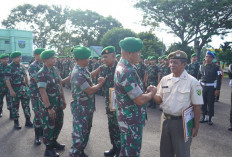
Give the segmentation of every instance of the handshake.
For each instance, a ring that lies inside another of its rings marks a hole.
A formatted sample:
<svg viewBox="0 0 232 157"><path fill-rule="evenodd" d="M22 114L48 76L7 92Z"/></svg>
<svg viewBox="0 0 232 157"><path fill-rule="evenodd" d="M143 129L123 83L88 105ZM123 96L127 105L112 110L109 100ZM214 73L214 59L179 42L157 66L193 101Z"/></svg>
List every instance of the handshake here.
<svg viewBox="0 0 232 157"><path fill-rule="evenodd" d="M151 92L155 94L156 94L157 90L157 87L152 85L151 85L147 87L146 93L150 93Z"/></svg>

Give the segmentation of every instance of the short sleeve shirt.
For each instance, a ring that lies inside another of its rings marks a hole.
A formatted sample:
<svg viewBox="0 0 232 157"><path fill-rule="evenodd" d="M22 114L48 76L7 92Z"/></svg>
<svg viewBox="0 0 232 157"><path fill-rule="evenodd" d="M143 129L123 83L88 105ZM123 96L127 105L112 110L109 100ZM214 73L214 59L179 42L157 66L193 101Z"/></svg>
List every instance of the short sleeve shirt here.
<svg viewBox="0 0 232 157"><path fill-rule="evenodd" d="M94 112L95 108L94 97L94 95L89 95L83 91L87 89L87 88L92 86L92 82L91 79L90 74L87 69L82 67L77 64L76 64L71 74L71 80L70 78L71 86L71 90L73 99L77 102L74 104L84 107L85 111L88 112Z"/></svg>
<svg viewBox="0 0 232 157"><path fill-rule="evenodd" d="M175 78L172 73L162 78L160 83L158 87L157 95L161 97L162 98L162 102L161 106L163 110L163 112L171 115L178 116L182 115L182 111L186 108L190 106L191 104L198 105L203 105L202 88L200 84L194 77L190 75L184 70L184 71L179 78Z"/></svg>
<svg viewBox="0 0 232 157"><path fill-rule="evenodd" d="M141 106L137 106L132 100L144 93L143 85L133 65L131 64L126 60L122 58L117 65L114 77L115 90L116 98L116 106L118 118L118 121L120 126L124 126L138 124L145 124L146 112L146 105Z"/></svg>

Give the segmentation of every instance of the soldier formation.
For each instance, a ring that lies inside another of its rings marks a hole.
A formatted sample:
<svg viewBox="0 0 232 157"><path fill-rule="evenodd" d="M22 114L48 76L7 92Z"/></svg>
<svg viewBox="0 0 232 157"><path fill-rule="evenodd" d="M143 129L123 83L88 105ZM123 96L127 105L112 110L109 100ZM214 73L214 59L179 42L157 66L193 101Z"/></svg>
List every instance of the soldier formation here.
<svg viewBox="0 0 232 157"><path fill-rule="evenodd" d="M20 101L26 118L25 126L30 127L34 127L35 135L35 145L41 145L40 136L43 136L43 143L47 146L43 156L56 157L60 155L54 150L63 150L66 146L57 141L60 132L62 128L64 115L63 111L66 107L66 102L63 90L64 85L71 90L73 100L70 105L73 118L72 145L69 152L70 157L87 157L84 151L89 139L95 107L95 93L105 97L105 107L108 120L108 125L110 140L112 145L112 149L105 151L103 156L131 156L135 157L140 156L140 152L142 145L142 134L146 119L147 113L146 114L147 106L155 109L157 104L161 104L160 110L163 111L163 120L162 124L175 122L177 124L182 125L179 120L183 118L179 114L180 110L176 111L177 106L171 106L171 99L175 100L181 109L188 106L182 104L173 98L173 94L178 94L186 96L193 95L194 98L185 102L192 102L198 109L202 103L202 118L196 119L202 123L206 122L210 125L213 125L212 118L214 115L214 106L215 96L219 96L222 72L219 66L212 62L215 57L213 53L207 51L205 58L205 64L200 65L195 54L191 55L191 64L187 65L187 55L182 51L177 51L160 57L150 56L146 59L139 53L144 44L139 38L129 37L120 41L121 54L116 54L115 47L111 46L105 47L101 53L101 57L91 57L91 52L87 47L76 45L71 51L73 58L69 56L65 57L56 57L54 50L47 50L40 48L34 50L34 60L30 65L28 71L30 78L30 82L27 76L27 71L21 62L21 52L15 50L11 55L3 54L0 57L1 62L0 67L0 118L2 114L3 99L6 95L7 108L10 113L10 118L14 120L14 129L21 129L18 112ZM162 147L167 146L168 135L162 131L161 148L162 156L166 156L168 151ZM114 88L116 96L116 109L113 110L110 105L110 88ZM187 150L184 152L178 148L173 153L179 153L189 157L190 141L187 146L181 141L180 146ZM177 82L184 82L185 78L191 84L184 84L187 88L168 87ZM30 99L34 113L34 117L33 124L30 120L31 116L29 103ZM182 134L177 137L174 135L173 139L178 140L183 138ZM174 121L166 122L164 117L168 117ZM196 125L194 136L197 136L198 122ZM198 93L192 93L191 89L195 89ZM10 56L12 59L12 63L8 64ZM172 93L175 88L178 92ZM178 63L182 68L176 67ZM174 62L176 58L180 62ZM231 131L232 123L229 129ZM176 127L177 130L182 127ZM196 115L200 114L196 111Z"/></svg>

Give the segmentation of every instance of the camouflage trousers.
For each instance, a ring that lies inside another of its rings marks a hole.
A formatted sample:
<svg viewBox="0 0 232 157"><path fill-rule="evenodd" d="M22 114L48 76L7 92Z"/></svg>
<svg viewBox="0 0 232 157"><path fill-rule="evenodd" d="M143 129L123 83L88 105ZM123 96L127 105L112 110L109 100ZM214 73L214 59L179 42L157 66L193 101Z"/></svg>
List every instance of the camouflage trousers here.
<svg viewBox="0 0 232 157"><path fill-rule="evenodd" d="M56 141L59 135L63 125L63 120L64 116L62 107L53 107L53 108L55 111L56 115L55 119L50 118L48 111L44 108L41 108L42 115L42 119L43 137L43 141L46 146L50 146L52 145L54 141Z"/></svg>
<svg viewBox="0 0 232 157"><path fill-rule="evenodd" d="M138 157L140 156L140 152L142 144L142 138L143 126L145 125L139 124L141 125L136 124L138 125L127 125L127 127L126 129L124 125L122 126L120 126L121 134L121 147L120 156L127 157Z"/></svg>
<svg viewBox="0 0 232 157"><path fill-rule="evenodd" d="M0 93L0 111L2 111L3 106L3 102L4 96L6 96L7 108L9 110L11 110L11 99L10 94L6 91L7 92Z"/></svg>
<svg viewBox="0 0 232 157"><path fill-rule="evenodd" d="M42 119L41 114L42 116L41 110L40 103L41 105L39 98L37 97L31 97L31 100L32 108L34 112L34 117L33 122L34 128L38 128L42 127L42 123L41 121Z"/></svg>
<svg viewBox="0 0 232 157"><path fill-rule="evenodd" d="M116 112L116 111L114 112L110 111L108 107L106 107L106 112L108 120L108 126L110 138L111 144L117 147L118 148L120 148L121 147L120 132L117 119Z"/></svg>
<svg viewBox="0 0 232 157"><path fill-rule="evenodd" d="M21 104L24 112L25 118L30 118L31 116L29 102L30 102L30 98L27 93L28 92L25 91L21 92L16 92L16 97L11 97L12 99L11 98L12 102L12 106L13 118L16 119L19 117L19 106L21 100Z"/></svg>
<svg viewBox="0 0 232 157"><path fill-rule="evenodd" d="M82 105L76 103L78 102L74 101L71 104L71 109L73 116L73 129L72 138L73 140L71 148L69 153L70 157L80 157L86 146L88 142L92 126L93 112L90 112L83 107Z"/></svg>

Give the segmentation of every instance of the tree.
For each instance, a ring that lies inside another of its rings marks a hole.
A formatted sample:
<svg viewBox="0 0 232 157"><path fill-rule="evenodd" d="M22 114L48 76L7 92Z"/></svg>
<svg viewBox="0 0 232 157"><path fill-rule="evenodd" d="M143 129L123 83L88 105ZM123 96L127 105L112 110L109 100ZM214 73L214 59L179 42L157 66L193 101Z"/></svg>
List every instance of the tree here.
<svg viewBox="0 0 232 157"><path fill-rule="evenodd" d="M110 45L115 47L117 53L120 53L121 48L120 50L119 44L120 40L124 39L126 37L136 37L136 33L132 31L129 29L117 28L113 28L113 29L108 31L108 32L104 34L102 38L100 43L101 45L101 46L105 47Z"/></svg>
<svg viewBox="0 0 232 157"><path fill-rule="evenodd" d="M83 44L87 46L94 45L99 45L100 43L100 41L104 34L109 30L116 27L122 27L121 23L116 20L110 16L106 17L104 17L95 12L93 12L89 10L84 11L78 10L73 10L70 12L70 16L69 19L71 22L71 26L68 30L72 32L72 36L75 36L80 39Z"/></svg>
<svg viewBox="0 0 232 157"><path fill-rule="evenodd" d="M141 51L141 52L146 59L149 56L154 56L158 57L162 55L163 55L164 51L165 53L165 48L166 48L163 42L162 42L154 35L149 32L142 32L137 35L137 36L142 40L144 45L142 50Z"/></svg>
<svg viewBox="0 0 232 157"><path fill-rule="evenodd" d="M224 45L219 46L222 48L220 49L215 49L216 54L219 60L222 61L223 61L223 68L225 63L229 65L230 64L232 63L232 42L225 42Z"/></svg>
<svg viewBox="0 0 232 157"><path fill-rule="evenodd" d="M203 46L211 41L211 37L214 35L219 35L223 36L228 33L232 27L232 0L135 0L136 2L135 7L140 8L144 13L144 24L152 26L153 28L157 27L158 23L162 22L168 26L175 35L181 39L181 44L187 45L194 42L194 48L199 57Z"/></svg>

